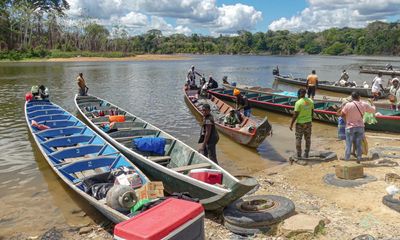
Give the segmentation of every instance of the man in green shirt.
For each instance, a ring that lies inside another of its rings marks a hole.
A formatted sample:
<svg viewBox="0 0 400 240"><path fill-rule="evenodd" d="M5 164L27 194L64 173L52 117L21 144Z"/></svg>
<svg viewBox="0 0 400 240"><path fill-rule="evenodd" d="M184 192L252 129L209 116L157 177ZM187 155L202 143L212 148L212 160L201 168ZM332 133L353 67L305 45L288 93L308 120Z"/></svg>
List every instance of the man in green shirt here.
<svg viewBox="0 0 400 240"><path fill-rule="evenodd" d="M298 100L296 101L293 115L290 127L291 132L292 131L294 122L296 121L296 126L295 130L296 142L297 157L301 158L301 145L303 134L305 139L305 150L304 157L308 159L311 143L312 118L314 107L314 102L310 99L305 97L306 93L305 89L301 88L298 92Z"/></svg>

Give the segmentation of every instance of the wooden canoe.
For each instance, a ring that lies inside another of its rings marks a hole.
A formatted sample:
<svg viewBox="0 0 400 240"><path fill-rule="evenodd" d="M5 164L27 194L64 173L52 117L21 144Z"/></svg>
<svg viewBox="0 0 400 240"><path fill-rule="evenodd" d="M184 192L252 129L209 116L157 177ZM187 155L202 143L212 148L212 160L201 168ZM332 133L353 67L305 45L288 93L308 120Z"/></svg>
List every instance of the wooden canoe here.
<svg viewBox="0 0 400 240"><path fill-rule="evenodd" d="M361 73L372 74L376 74L381 73L383 75L393 75L400 76L400 70L387 70L384 68L375 67L361 66L359 72Z"/></svg>
<svg viewBox="0 0 400 240"><path fill-rule="evenodd" d="M195 110L198 116L203 116L201 109L202 105L208 103L211 107L211 113L214 117L215 123L217 130L241 144L245 145L249 147L256 148L260 145L271 132L271 127L266 116L262 122L258 123L252 119L249 118L242 115L242 123L233 128L228 126L225 126L223 122L225 117L233 108L216 97L212 95L211 99L202 98L198 98L197 90L188 90L184 89L185 99L191 109Z"/></svg>
<svg viewBox="0 0 400 240"><path fill-rule="evenodd" d="M166 191L170 193L177 192L188 192L192 197L199 198L205 209L210 210L221 209L237 199L241 197L255 187L257 183L252 179L245 179L239 180L222 168L195 150L176 138L149 123L113 104L103 99L93 96L75 96L75 103L80 113L85 119L89 125L129 158L133 162L148 176L153 180L162 181ZM132 145L132 140L141 137L160 137L166 139L165 151L164 155L154 155L139 151ZM222 185L212 185L188 176L190 169L208 168L219 170L223 175L223 180ZM112 110L118 114L125 116L125 121L113 124L112 131L105 132L100 127L100 123L108 123L109 116L98 117L95 110L87 111L94 108L100 109L107 115Z"/></svg>
<svg viewBox="0 0 400 240"><path fill-rule="evenodd" d="M323 81L319 81L318 84L317 89L323 89L323 90L335 92L342 93L350 95L353 92L357 92L361 95L359 96L368 97L372 97L373 95L371 91L371 88L355 87L347 87L335 86L335 82ZM275 80L278 82L302 86L306 86L306 82L307 80L303 78L293 78L289 76L275 76Z"/></svg>
<svg viewBox="0 0 400 240"><path fill-rule="evenodd" d="M259 93L263 94L264 93L269 94L273 93L277 95L286 96L296 97L297 96L297 92L293 92L283 91L276 89L269 88L256 86L252 86L239 84L235 86L234 86L227 84L223 84L223 87L227 89L233 89L237 88L238 89L242 92L243 91L250 93ZM314 100L327 101L333 102L337 104L341 104L346 97L334 97L330 96L316 95L314 99ZM382 99L377 101L376 102L375 100L374 105L380 108L386 109L390 109L390 102L386 99Z"/></svg>
<svg viewBox="0 0 400 240"><path fill-rule="evenodd" d="M297 97L284 96L272 93L258 93L244 92L244 93L248 99L251 106L265 110L278 112L291 115L293 114L294 107ZM376 115L377 123L375 124L365 124L366 129L371 130L393 132L400 133L400 112L387 109L377 108L378 115ZM337 125L338 117L335 110L332 108L337 108L341 105L336 102L316 100L314 102L315 107L313 119ZM229 101L234 101L233 90L231 89L226 89L221 88L217 89L213 89L208 91L211 94L221 99Z"/></svg>
<svg viewBox="0 0 400 240"><path fill-rule="evenodd" d="M98 200L84 191L84 185L86 180L100 177L109 173L113 170L124 166L138 173L143 184L149 182L148 178L143 173L115 148L83 123L75 117L57 105L47 100L33 100L25 103L25 115L27 124L31 134L39 149L55 173L71 188L113 222L118 223L129 219L126 213L120 212L106 205L105 199ZM32 120L51 128L40 130L32 125Z"/></svg>

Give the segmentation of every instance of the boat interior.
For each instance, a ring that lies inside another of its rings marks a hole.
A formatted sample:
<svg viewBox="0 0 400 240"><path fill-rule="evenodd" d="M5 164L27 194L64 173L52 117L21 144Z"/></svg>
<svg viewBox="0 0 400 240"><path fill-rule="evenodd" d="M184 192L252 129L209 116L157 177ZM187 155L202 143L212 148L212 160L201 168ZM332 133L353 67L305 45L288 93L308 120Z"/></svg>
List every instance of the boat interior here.
<svg viewBox="0 0 400 240"><path fill-rule="evenodd" d="M245 96L250 100L254 100L268 103L285 105L294 106L296 101L297 101L297 97L284 96L280 95L272 94L257 93L249 92L244 92ZM322 101L314 100L314 108L317 110L333 111L336 112L341 106L336 102ZM400 112L388 109L377 108L377 112L381 113L382 115L391 116L400 116ZM214 91L223 94L229 95L233 95L233 89L216 89L212 91Z"/></svg>
<svg viewBox="0 0 400 240"><path fill-rule="evenodd" d="M29 123L35 120L38 125L32 125L32 132L37 138L42 150L51 162L51 165L74 185L85 192L85 182L91 179L106 175L108 176L111 172L121 167L125 167L139 174L143 184L149 180L142 173L118 151L76 118L67 112L57 106L53 105L48 101L42 100L38 101L31 101L27 103L26 111Z"/></svg>
<svg viewBox="0 0 400 240"><path fill-rule="evenodd" d="M211 161L168 134L127 112L122 110L108 102L99 99L93 96L78 96L76 101L83 114L100 129L105 132L113 139L130 150L140 155L148 160L163 166L169 169L186 175L191 170L204 168L213 169L218 169L217 165L211 163ZM155 153L151 151L143 151L138 149L135 139L141 138L160 138L165 139L164 154ZM111 110L119 116L124 116L123 122L110 122L110 116L105 113L111 113ZM223 186L219 187L229 188L235 182L222 171L224 175L223 180ZM98 116L101 111L103 112L104 116ZM106 129L102 126L108 125ZM89 104L93 101L93 105ZM101 110L97 110L99 106Z"/></svg>
<svg viewBox="0 0 400 240"><path fill-rule="evenodd" d="M214 97L209 98L211 99L205 98L199 98L197 95L197 90L188 90L187 93L191 102L195 105L195 107L201 111L201 109L204 104L209 104L211 109L211 115L212 113L214 119L217 124L223 125L224 123L225 116L228 115L230 110L233 109L232 107L223 101L218 99ZM236 125L236 127L232 128L238 131L244 128L246 128L252 125L254 126L254 122L249 119L242 114L239 120L242 120L240 124Z"/></svg>

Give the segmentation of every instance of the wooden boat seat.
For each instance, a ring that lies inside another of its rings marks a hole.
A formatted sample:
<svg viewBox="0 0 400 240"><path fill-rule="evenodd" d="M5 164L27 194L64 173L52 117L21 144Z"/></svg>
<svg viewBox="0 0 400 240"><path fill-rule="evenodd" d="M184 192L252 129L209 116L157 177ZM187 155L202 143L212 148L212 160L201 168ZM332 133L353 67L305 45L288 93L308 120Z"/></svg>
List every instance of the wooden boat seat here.
<svg viewBox="0 0 400 240"><path fill-rule="evenodd" d="M221 107L220 112L220 113L225 114L229 111L230 108L231 107L226 104L225 104Z"/></svg>
<svg viewBox="0 0 400 240"><path fill-rule="evenodd" d="M58 108L58 109L41 110L38 110L30 112L27 114L29 118L31 118L39 116L45 116L51 114L62 114L66 112L62 110Z"/></svg>
<svg viewBox="0 0 400 240"><path fill-rule="evenodd" d="M70 118L70 116L65 114L51 114L43 116L38 116L30 119L33 120L37 122L39 122L51 120L66 120Z"/></svg>
<svg viewBox="0 0 400 240"><path fill-rule="evenodd" d="M33 106L27 107L27 111L30 112L31 112L39 110L46 110L55 109L59 109L59 107L52 105L35 105Z"/></svg>
<svg viewBox="0 0 400 240"><path fill-rule="evenodd" d="M240 127L244 127L247 123L249 120L247 117L240 125Z"/></svg>
<svg viewBox="0 0 400 240"><path fill-rule="evenodd" d="M66 136L80 133L87 127L83 127L71 126L72 127L56 128L52 128L40 131L36 133L39 136L43 138L52 138L62 136Z"/></svg>
<svg viewBox="0 0 400 240"><path fill-rule="evenodd" d="M186 172L194 169L203 168L210 168L212 165L209 163L198 163L200 164L195 164L183 166L181 167L172 168L170 169L178 172Z"/></svg>
<svg viewBox="0 0 400 240"><path fill-rule="evenodd" d="M169 161L171 160L171 156L148 156L150 157L146 157L150 160L154 162L158 162L156 163L160 162Z"/></svg>
<svg viewBox="0 0 400 240"><path fill-rule="evenodd" d="M104 145L100 145L90 144L91 145L86 145L74 147L54 152L50 154L48 155L53 158L60 159L75 158L82 157L89 154L99 153L99 151L103 149Z"/></svg>
<svg viewBox="0 0 400 240"><path fill-rule="evenodd" d="M62 147L68 147L73 146L79 143L89 142L93 137L94 136L88 135L78 135L74 136L65 136L61 137L53 138L42 143L44 145L50 148L53 147L57 148Z"/></svg>
<svg viewBox="0 0 400 240"><path fill-rule="evenodd" d="M50 120L46 121L42 121L38 123L40 124L43 124L51 128L56 128L65 127L74 126L77 122L78 121L64 120Z"/></svg>

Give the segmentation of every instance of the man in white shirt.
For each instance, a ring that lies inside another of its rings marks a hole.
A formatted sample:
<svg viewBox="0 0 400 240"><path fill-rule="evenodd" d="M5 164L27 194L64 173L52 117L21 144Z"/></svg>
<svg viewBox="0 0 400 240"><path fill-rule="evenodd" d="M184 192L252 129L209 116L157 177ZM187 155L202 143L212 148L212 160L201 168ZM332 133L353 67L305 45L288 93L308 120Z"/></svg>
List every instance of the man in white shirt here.
<svg viewBox="0 0 400 240"><path fill-rule="evenodd" d="M371 91L373 95L373 99L374 101L378 100L381 95L381 91L384 92L384 89L382 83L382 73L378 73L378 77L377 75L372 82L372 87Z"/></svg>

